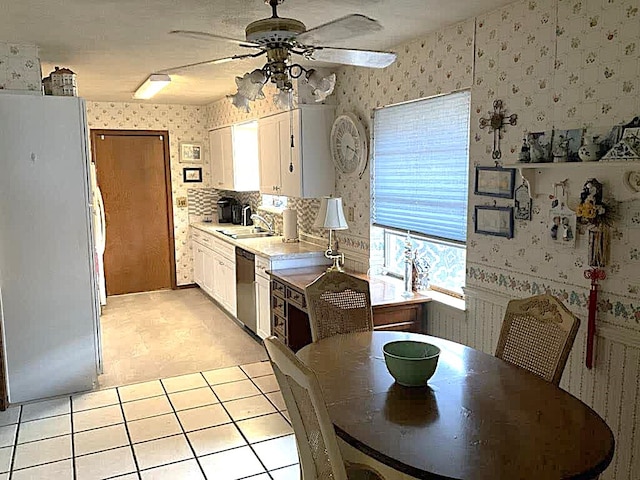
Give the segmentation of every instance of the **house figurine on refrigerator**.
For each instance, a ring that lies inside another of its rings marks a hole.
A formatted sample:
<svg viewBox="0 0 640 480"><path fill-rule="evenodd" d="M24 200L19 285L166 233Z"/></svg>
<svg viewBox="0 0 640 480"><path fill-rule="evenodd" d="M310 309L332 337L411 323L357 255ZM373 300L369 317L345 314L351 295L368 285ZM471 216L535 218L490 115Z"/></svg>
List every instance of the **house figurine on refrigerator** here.
<svg viewBox="0 0 640 480"><path fill-rule="evenodd" d="M57 96L77 96L76 74L68 68L63 68L55 67L55 70L50 74L51 82L51 94Z"/></svg>

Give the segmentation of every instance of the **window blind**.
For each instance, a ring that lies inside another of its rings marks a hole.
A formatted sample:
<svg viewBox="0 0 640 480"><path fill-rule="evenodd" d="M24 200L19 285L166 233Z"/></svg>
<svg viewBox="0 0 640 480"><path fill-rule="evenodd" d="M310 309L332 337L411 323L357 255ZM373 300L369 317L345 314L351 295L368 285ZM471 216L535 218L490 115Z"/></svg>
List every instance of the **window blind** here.
<svg viewBox="0 0 640 480"><path fill-rule="evenodd" d="M429 99L378 109L374 114L373 178L372 187L372 222L379 226L411 231L434 237L462 242L466 241L467 211L470 92L465 91Z"/></svg>

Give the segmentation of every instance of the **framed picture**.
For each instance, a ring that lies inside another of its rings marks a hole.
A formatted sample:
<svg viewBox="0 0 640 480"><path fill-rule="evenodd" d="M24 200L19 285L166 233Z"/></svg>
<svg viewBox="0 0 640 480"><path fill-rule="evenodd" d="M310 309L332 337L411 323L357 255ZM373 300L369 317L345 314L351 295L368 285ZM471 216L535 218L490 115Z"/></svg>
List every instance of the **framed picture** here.
<svg viewBox="0 0 640 480"><path fill-rule="evenodd" d="M553 131L548 132L536 132L527 134L527 142L530 148L530 163L543 163L552 162L553 159L551 153L552 145Z"/></svg>
<svg viewBox="0 0 640 480"><path fill-rule="evenodd" d="M512 238L514 231L514 224L513 207L483 206L475 206L475 221L474 225L476 233Z"/></svg>
<svg viewBox="0 0 640 480"><path fill-rule="evenodd" d="M198 143L180 143L180 163L202 163L203 157L202 145Z"/></svg>
<svg viewBox="0 0 640 480"><path fill-rule="evenodd" d="M515 177L516 169L511 168L493 167L485 167L477 166L475 173L475 187L474 194L479 195L506 198L513 198L514 191Z"/></svg>
<svg viewBox="0 0 640 480"><path fill-rule="evenodd" d="M202 168L198 167L196 168L183 168L183 181L186 183L197 183L202 182Z"/></svg>

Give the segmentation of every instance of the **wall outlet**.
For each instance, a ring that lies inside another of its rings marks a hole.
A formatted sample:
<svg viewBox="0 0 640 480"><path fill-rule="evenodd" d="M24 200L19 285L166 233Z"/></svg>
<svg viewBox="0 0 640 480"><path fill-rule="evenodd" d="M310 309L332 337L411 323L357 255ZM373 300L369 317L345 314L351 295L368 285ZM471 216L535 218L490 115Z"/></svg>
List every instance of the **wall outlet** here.
<svg viewBox="0 0 640 480"><path fill-rule="evenodd" d="M177 197L176 199L176 203L177 207L182 208L186 208L187 206L187 197Z"/></svg>
<svg viewBox="0 0 640 480"><path fill-rule="evenodd" d="M351 206L348 206L346 210L347 221L350 222L354 222L355 220L355 208Z"/></svg>

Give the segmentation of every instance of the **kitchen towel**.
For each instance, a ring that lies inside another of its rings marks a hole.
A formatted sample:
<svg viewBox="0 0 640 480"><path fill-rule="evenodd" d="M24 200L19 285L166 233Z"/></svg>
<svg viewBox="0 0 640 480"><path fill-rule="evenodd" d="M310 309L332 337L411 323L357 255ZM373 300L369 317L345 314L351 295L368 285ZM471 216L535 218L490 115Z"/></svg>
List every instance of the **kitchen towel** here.
<svg viewBox="0 0 640 480"><path fill-rule="evenodd" d="M298 236L297 231L297 211L294 209L290 209L288 208L283 211L283 231L284 241L296 241Z"/></svg>

